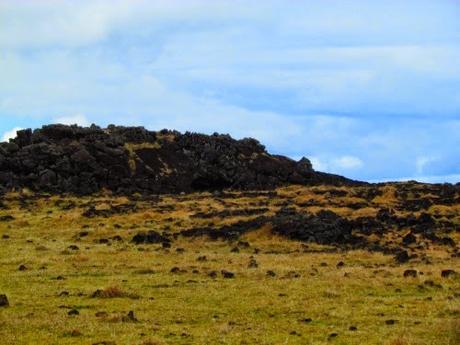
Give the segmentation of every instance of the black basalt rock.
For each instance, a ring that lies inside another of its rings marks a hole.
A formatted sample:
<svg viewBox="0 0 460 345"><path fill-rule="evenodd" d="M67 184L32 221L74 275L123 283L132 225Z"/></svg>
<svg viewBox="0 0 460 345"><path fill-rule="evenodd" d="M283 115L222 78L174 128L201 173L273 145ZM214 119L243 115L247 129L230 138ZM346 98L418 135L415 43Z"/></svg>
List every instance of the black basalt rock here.
<svg viewBox="0 0 460 345"><path fill-rule="evenodd" d="M155 231L152 230L148 232L140 232L135 235L132 239L132 242L136 244L151 244L160 243L162 244L171 242L170 241L170 240L164 236Z"/></svg>
<svg viewBox="0 0 460 345"><path fill-rule="evenodd" d="M29 129L18 131L17 137L7 142L0 143L0 190L4 192L8 190L26 188L40 192L69 193L80 195L93 193L106 189L119 194L154 194L189 192L205 190L220 190L228 188L244 190L270 189L287 184L318 184L325 183L338 185L359 184L340 176L316 172L307 158L303 158L298 162L286 157L269 154L257 140L250 138L236 140L227 135L218 134L208 135L187 132L183 134L176 131L162 130L158 132L146 130L142 127L124 127L111 125L106 128L95 126L86 127L59 125L49 125L33 130Z"/></svg>

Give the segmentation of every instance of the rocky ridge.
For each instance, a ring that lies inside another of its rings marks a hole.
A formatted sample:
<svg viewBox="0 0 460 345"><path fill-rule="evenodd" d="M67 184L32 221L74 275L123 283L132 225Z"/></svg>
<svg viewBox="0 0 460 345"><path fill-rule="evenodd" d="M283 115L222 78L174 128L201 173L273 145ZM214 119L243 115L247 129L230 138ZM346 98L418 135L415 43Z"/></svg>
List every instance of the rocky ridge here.
<svg viewBox="0 0 460 345"><path fill-rule="evenodd" d="M147 130L142 127L123 127L111 125L104 129L94 125L90 127L69 126L56 124L33 130L29 129L17 131L17 137L7 142L0 143L0 191L28 188L34 191L57 193L90 194L104 189L123 194L141 193L146 194L156 194L189 192L207 190L221 190L227 188L246 190L269 189L288 184L315 184L350 185L359 183L340 176L315 171L307 157L297 162L284 156L270 155L257 140L250 138L236 140L227 135L218 134L208 135L187 132L183 134L176 131L164 130L156 132Z"/></svg>

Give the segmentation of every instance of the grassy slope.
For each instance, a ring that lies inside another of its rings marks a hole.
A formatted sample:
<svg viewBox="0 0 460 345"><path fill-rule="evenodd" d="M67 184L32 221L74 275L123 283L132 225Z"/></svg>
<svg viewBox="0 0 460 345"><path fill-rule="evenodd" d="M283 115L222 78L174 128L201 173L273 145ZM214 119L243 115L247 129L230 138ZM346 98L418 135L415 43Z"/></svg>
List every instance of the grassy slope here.
<svg viewBox="0 0 460 345"><path fill-rule="evenodd" d="M274 212L282 200L260 196L235 198L221 200L208 194L164 198L157 202L138 202L139 211L109 217L85 218L80 215L91 201L101 209L112 203L126 203L128 199L106 197L62 198L77 203L76 209L64 210L56 204L57 197L21 200L17 195L10 195L5 202L10 209L0 210L0 215L12 214L16 220L0 223L0 236L9 234L9 239L0 239L0 293L6 293L12 306L0 309L0 338L3 344L92 344L101 341L113 341L117 344L390 344L460 344L460 278L440 278L441 269L460 269L459 259L450 257L445 248L432 246L426 251L433 263L427 264L417 260L405 265L394 265L393 257L362 251L325 253L320 246L308 244L308 249L301 243L273 236L267 228L243 236L252 246L237 253L230 252L235 244L201 238L192 240L179 237L170 249L162 249L160 245L135 246L128 242L137 231L149 229L167 229L172 232L185 228L209 224L220 225L248 217L204 219L188 217L195 212L264 205ZM278 194L293 205L315 199L318 205L305 207L308 212L322 209L321 202L328 203L327 195L314 193L315 188L290 187L278 190ZM327 207L345 216L372 215L377 211L371 207L353 211L345 203L361 201L348 196L334 199L336 205ZM235 279L225 279L219 274L215 280L208 276L209 272L223 269L235 272ZM391 206L394 201L390 187L384 195L374 200L375 204ZM90 295L97 289L110 289L113 298L94 298ZM429 211L459 214L458 205L450 207L433 207ZM401 273L410 267L423 273L414 278L404 278ZM110 245L97 243L100 238L110 238L119 234L124 241L110 241ZM252 255L258 261L258 268L247 268ZM132 310L139 321L134 322L125 316ZM78 309L80 315L68 316L70 308ZM267 277L266 270L276 271L276 277ZM82 229L89 232L89 236L78 238ZM185 272L170 273L172 267L178 267ZM165 211L160 208L169 204L174 210ZM398 320L394 325L387 325L385 320ZM207 256L207 261L197 261L198 256ZM340 260L346 264L340 268L335 267ZM78 250L67 249L71 245L78 245ZM19 265L25 265L27 269L19 272ZM431 279L435 286L424 284ZM70 296L59 296L65 290ZM254 248L261 250L254 255Z"/></svg>

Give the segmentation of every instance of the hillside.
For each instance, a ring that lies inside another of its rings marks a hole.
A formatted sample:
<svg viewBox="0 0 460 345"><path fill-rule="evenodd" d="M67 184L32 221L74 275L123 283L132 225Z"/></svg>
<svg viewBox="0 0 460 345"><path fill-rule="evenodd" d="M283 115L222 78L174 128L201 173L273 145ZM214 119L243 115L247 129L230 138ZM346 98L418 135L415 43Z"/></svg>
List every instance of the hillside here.
<svg viewBox="0 0 460 345"><path fill-rule="evenodd" d="M16 138L7 143L0 143L0 185L5 190L19 189L25 187L37 191L82 194L89 194L106 189L123 194L144 193L174 193L207 190L221 190L225 188L244 189L268 189L289 184L315 184L324 183L337 185L357 183L342 177L314 171L309 160L303 157L298 163L286 157L269 154L256 139L233 140L229 135L207 135L164 130L157 132L149 131L141 127L124 127L110 126L104 130L96 126L86 127L58 125L49 125L33 131L29 129L19 131Z"/></svg>
<svg viewBox="0 0 460 345"><path fill-rule="evenodd" d="M152 132L139 127L82 128L75 126L49 125L40 129L20 131L15 139L0 145L0 337L5 344L161 345L166 344L299 344L452 345L460 343L460 184L426 184L414 182L369 184L315 171L306 157L298 162L282 156L271 155L254 139L235 140L226 135L207 135L169 131Z"/></svg>

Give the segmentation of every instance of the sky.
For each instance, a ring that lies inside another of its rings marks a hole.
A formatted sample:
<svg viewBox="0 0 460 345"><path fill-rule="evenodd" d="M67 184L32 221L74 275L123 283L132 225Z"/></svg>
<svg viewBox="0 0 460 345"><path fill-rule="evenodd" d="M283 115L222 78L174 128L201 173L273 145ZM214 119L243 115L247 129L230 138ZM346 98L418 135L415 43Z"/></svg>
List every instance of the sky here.
<svg viewBox="0 0 460 345"><path fill-rule="evenodd" d="M140 0L42 1L0 0L0 140L7 140L20 128L36 128L49 123L116 125L141 125L154 131L165 128L206 133L230 133L234 138L255 137L272 153L285 155L295 159L305 156L311 160L315 169L366 181L415 180L430 182L460 182L460 1L450 0L385 1L283 0L246 1L192 0Z"/></svg>

